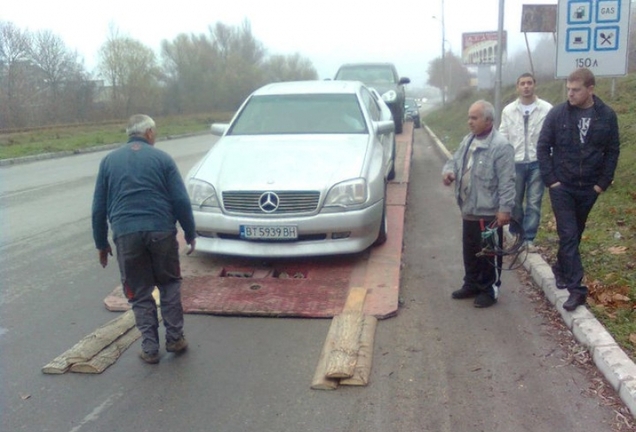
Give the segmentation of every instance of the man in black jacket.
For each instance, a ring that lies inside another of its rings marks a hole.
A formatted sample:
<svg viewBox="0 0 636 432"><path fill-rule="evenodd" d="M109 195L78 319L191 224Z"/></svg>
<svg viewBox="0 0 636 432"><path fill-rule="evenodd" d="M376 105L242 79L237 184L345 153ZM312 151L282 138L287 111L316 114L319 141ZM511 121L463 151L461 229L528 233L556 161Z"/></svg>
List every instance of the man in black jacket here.
<svg viewBox="0 0 636 432"><path fill-rule="evenodd" d="M570 294L563 306L566 311L573 311L579 306L585 304L588 290L582 283L584 275L579 248L587 218L598 196L606 190L612 183L619 156L619 134L617 117L614 111L594 94L595 78L591 70L580 68L571 73L566 81L568 100L552 109L545 119L538 142L537 153L542 180L548 188L552 207L556 219L559 244L556 264L553 268L558 288L568 290Z"/></svg>

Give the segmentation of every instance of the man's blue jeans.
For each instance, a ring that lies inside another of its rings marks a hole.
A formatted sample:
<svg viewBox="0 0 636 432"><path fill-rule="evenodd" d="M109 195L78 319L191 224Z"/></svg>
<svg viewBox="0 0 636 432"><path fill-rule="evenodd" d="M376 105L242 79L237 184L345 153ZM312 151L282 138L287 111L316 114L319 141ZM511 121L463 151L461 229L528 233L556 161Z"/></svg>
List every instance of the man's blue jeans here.
<svg viewBox="0 0 636 432"><path fill-rule="evenodd" d="M579 293L587 296L587 287L582 285L584 273L579 247L589 213L598 197L598 193L591 187L580 189L560 185L548 189L557 226L559 241L556 270L559 273L563 288L567 288L570 293Z"/></svg>
<svg viewBox="0 0 636 432"><path fill-rule="evenodd" d="M516 175L516 192L515 205L512 216L524 230L524 240L529 241L533 241L536 236L540 222L542 197L544 192L544 185L540 175L538 161L526 163L515 163Z"/></svg>

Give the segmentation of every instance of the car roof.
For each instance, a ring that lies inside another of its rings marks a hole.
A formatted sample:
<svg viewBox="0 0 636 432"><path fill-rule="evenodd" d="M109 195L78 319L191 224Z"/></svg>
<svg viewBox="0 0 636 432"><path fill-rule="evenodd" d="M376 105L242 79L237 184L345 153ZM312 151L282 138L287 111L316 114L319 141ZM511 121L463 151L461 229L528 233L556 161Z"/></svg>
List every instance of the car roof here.
<svg viewBox="0 0 636 432"><path fill-rule="evenodd" d="M268 84L255 91L252 95L269 95L292 94L321 94L325 93L334 94L357 94L364 85L361 82L355 81L310 80L312 81L302 81L280 82Z"/></svg>
<svg viewBox="0 0 636 432"><path fill-rule="evenodd" d="M373 66L387 66L394 67L393 63L387 62L367 62L363 63L348 63L344 64L339 68L344 68L362 66L362 67Z"/></svg>

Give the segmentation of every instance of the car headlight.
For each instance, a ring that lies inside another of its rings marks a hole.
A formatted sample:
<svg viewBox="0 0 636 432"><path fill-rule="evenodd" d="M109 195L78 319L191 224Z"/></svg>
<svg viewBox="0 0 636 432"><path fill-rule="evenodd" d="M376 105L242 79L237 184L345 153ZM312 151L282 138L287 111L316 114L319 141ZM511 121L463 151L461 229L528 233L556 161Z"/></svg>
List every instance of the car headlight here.
<svg viewBox="0 0 636 432"><path fill-rule="evenodd" d="M382 94L382 99L387 103L393 103L395 102L397 98L397 94L396 91L392 90L390 90Z"/></svg>
<svg viewBox="0 0 636 432"><path fill-rule="evenodd" d="M202 210L213 207L219 207L219 203L217 197L214 187L209 183L192 178L188 180L187 187L187 191L192 205L198 207Z"/></svg>
<svg viewBox="0 0 636 432"><path fill-rule="evenodd" d="M350 180L339 183L333 186L327 195L325 202L325 206L339 206L343 207L363 204L367 199L367 191L366 180L362 178L357 178L359 179Z"/></svg>

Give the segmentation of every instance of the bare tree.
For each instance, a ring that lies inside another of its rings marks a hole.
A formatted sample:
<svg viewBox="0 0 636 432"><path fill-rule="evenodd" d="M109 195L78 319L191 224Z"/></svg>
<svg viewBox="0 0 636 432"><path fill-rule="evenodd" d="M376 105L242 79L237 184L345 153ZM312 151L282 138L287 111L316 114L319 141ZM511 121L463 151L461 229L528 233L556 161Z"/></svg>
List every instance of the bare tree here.
<svg viewBox="0 0 636 432"><path fill-rule="evenodd" d="M83 99L87 95L88 76L76 52L69 50L61 38L50 31L46 30L38 32L33 36L29 54L31 62L38 70L42 83L42 89L43 121L48 122L71 121L79 113L72 105ZM82 104L87 108L86 101Z"/></svg>
<svg viewBox="0 0 636 432"><path fill-rule="evenodd" d="M168 112L175 113L184 113L203 112L211 110L218 85L219 65L219 54L211 40L206 35L190 35L180 34L171 42L163 40L161 52L163 71L165 84L164 105Z"/></svg>
<svg viewBox="0 0 636 432"><path fill-rule="evenodd" d="M153 113L159 111L160 92L159 83L160 71L157 64L155 53L140 42L122 34L112 26L108 40L102 46L99 51L98 71L110 87L111 93L111 108L113 117L126 117L135 112L146 112Z"/></svg>
<svg viewBox="0 0 636 432"><path fill-rule="evenodd" d="M301 56L298 52L291 55L274 55L269 57L265 62L263 66L264 72L264 78L266 82L277 82L297 80L314 80L319 78L316 70L310 60Z"/></svg>
<svg viewBox="0 0 636 432"><path fill-rule="evenodd" d="M244 99L255 89L264 83L262 65L265 55L265 50L261 42L254 38L249 21L245 20L240 27L233 28L218 22L215 27L210 29L214 46L219 55L219 88L216 99L218 108L228 109L232 110L237 108Z"/></svg>
<svg viewBox="0 0 636 432"><path fill-rule="evenodd" d="M452 52L448 51L444 56L444 60L437 58L429 63L428 74L428 84L441 90L444 82L447 88L447 93L449 100L454 98L460 91L469 86L470 82L470 73L459 57L455 56Z"/></svg>
<svg viewBox="0 0 636 432"><path fill-rule="evenodd" d="M28 86L28 60L30 37L29 33L21 30L10 22L0 21L0 127L21 127L28 123L26 104L28 97L27 91Z"/></svg>

